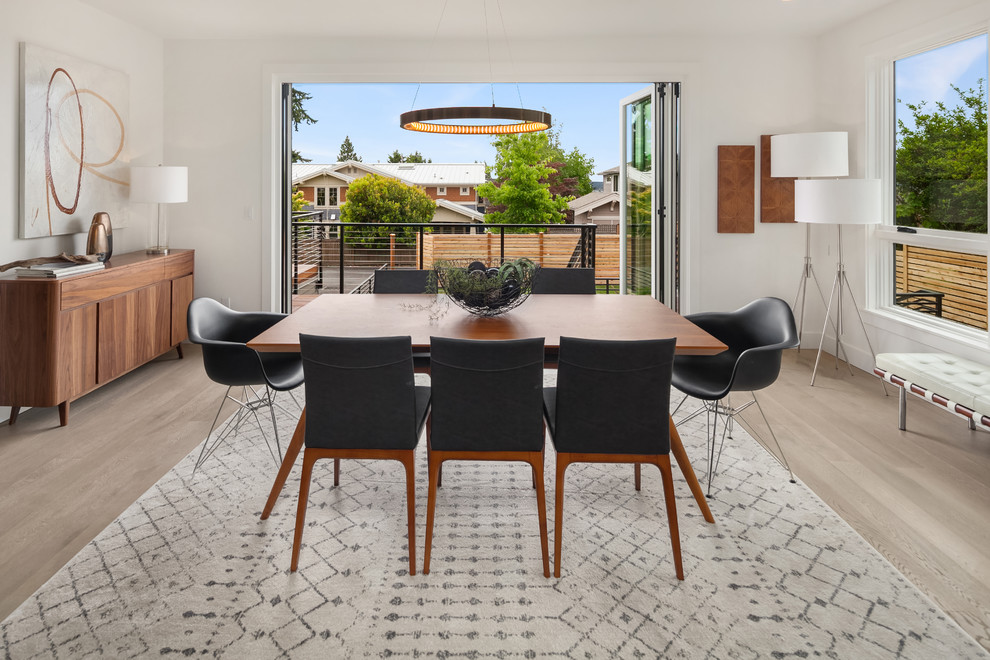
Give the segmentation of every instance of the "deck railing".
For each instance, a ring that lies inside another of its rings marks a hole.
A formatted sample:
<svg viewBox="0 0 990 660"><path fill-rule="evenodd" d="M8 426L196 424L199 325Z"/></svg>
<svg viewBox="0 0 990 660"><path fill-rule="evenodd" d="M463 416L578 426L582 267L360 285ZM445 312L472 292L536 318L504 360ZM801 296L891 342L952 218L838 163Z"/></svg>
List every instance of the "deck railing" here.
<svg viewBox="0 0 990 660"><path fill-rule="evenodd" d="M472 223L414 224L358 223L328 222L306 218L294 218L292 223L291 270L292 294L348 293L368 280L374 270L383 266L391 268L430 268L435 260L479 259L492 264L524 256L543 266L596 268L598 255L595 225L481 225ZM605 257L606 271L597 273L609 289L616 289L618 254L617 237L602 237L615 240L615 258ZM611 272L614 262L616 273Z"/></svg>

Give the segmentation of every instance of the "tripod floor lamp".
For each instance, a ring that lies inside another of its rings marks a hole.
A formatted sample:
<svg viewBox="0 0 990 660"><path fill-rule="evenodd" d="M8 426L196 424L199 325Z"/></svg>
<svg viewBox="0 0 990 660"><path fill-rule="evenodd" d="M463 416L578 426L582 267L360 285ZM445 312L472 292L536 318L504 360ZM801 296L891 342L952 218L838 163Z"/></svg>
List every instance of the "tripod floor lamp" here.
<svg viewBox="0 0 990 660"><path fill-rule="evenodd" d="M842 177L848 176L848 132L813 132L776 135L771 136L771 177L801 178ZM825 305L825 297L812 265L811 254L811 228L809 224L806 228L806 249L803 267L793 308L798 320L799 341L802 335L808 282L812 281L817 289L823 305Z"/></svg>
<svg viewBox="0 0 990 660"><path fill-rule="evenodd" d="M852 302L871 353L876 358L860 310L847 277L842 253L842 229L844 225L879 224L881 216L881 186L879 179L823 179L819 180L800 180L795 182L795 219L799 222L814 224L833 224L837 226L837 260L835 276L826 309L826 316L811 382L813 386L823 349L827 329L834 313L835 319L834 323L837 363L841 352L846 353L841 341L843 329L843 299L847 296ZM848 355L845 359L848 365Z"/></svg>

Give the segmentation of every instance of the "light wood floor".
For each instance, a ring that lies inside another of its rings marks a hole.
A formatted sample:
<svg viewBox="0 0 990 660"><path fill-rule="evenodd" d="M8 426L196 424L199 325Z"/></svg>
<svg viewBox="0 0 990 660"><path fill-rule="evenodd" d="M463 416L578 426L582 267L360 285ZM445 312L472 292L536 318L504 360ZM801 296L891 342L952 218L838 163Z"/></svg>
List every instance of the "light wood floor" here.
<svg viewBox="0 0 990 660"><path fill-rule="evenodd" d="M835 371L827 361L813 388L808 385L814 354L788 352L779 382L762 393L761 401L797 476L984 646L990 649L990 434L968 430L966 423L916 398L909 401L908 432L896 430L897 394L884 398L879 380L863 372ZM198 347L185 345L186 359L176 360L173 352L72 404L69 427L59 429L56 409L35 409L23 413L14 427L0 426L0 618L5 617L205 437L224 388L206 379Z"/></svg>

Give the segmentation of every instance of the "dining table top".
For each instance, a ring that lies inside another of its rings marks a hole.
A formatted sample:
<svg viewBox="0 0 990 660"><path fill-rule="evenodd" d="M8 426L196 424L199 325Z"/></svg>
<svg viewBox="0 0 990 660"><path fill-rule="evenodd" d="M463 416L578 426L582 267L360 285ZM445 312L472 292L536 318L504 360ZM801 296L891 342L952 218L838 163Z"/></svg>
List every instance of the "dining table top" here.
<svg viewBox="0 0 990 660"><path fill-rule="evenodd" d="M428 350L432 336L482 340L499 340L543 337L548 352L557 349L562 336L609 340L643 340L675 337L677 354L706 355L717 354L727 348L725 344L650 296L620 295L575 295L533 294L516 309L495 317L484 317L471 314L440 295L426 294L329 294L319 296L299 310L289 315L247 343L249 347L262 352L282 352L299 351L299 334L347 337L410 336L414 350Z"/></svg>

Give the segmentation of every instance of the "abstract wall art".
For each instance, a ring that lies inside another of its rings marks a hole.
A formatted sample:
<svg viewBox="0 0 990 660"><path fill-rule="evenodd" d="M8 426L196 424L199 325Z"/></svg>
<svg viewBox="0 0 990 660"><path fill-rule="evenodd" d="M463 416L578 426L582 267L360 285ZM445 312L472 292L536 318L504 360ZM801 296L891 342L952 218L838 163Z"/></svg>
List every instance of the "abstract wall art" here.
<svg viewBox="0 0 990 660"><path fill-rule="evenodd" d="M717 149L717 232L722 233L754 233L755 203L755 147L751 145L719 145Z"/></svg>
<svg viewBox="0 0 990 660"><path fill-rule="evenodd" d="M129 79L124 73L40 47L21 43L21 187L19 237L28 238L85 232L95 211L108 211L116 227L126 226L128 213L128 170L127 136L129 97Z"/></svg>

